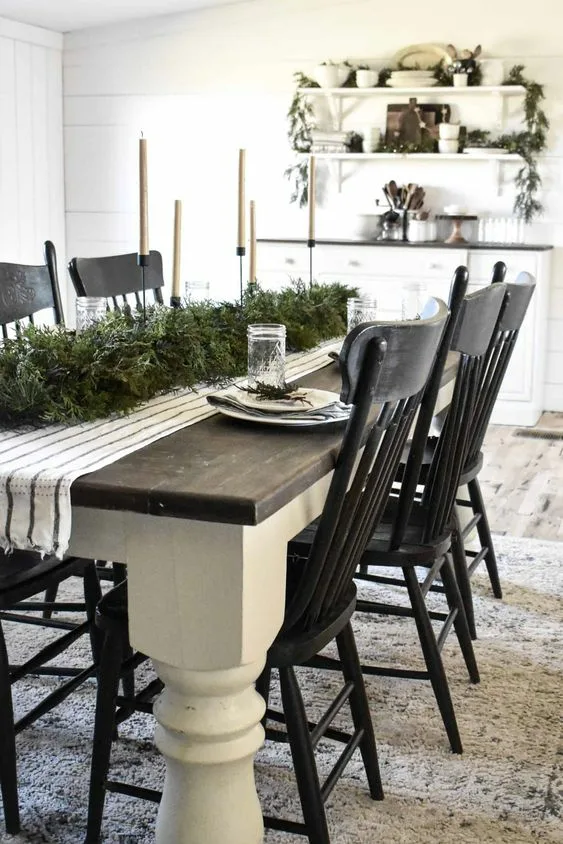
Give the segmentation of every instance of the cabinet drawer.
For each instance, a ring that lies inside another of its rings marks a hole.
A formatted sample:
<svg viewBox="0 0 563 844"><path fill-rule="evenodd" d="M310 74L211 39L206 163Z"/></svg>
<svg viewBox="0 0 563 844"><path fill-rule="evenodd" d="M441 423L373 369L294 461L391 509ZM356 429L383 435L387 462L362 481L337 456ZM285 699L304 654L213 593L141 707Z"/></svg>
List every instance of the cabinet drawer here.
<svg viewBox="0 0 563 844"><path fill-rule="evenodd" d="M520 272L525 271L535 275L537 271L537 261L536 256L533 252L521 251L500 250L496 251L471 252L469 256L469 271L471 283L488 284L491 278L494 264L498 261L503 261L507 267L506 282L512 282Z"/></svg>
<svg viewBox="0 0 563 844"><path fill-rule="evenodd" d="M467 250L427 249L407 247L364 246L328 247L323 245L322 265L324 270L334 275L338 273L349 275L356 274L363 276L408 278L414 280L425 278L450 279L456 267L467 262Z"/></svg>

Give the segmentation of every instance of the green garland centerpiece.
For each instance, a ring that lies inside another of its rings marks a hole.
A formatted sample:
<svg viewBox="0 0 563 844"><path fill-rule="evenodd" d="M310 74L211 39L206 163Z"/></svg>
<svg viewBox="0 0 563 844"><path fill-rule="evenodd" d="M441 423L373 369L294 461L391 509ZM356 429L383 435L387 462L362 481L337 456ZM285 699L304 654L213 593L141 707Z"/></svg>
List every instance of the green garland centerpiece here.
<svg viewBox="0 0 563 844"><path fill-rule="evenodd" d="M142 311L112 312L103 320L80 334L58 327L29 326L17 337L5 340L0 349L0 427L37 426L52 423L79 423L129 412L142 403L160 394L182 388L194 389L201 384L223 385L247 373L247 324L252 323L282 323L286 325L288 351L304 351L332 338L346 334L346 303L348 297L358 295L356 291L338 283L323 286L296 281L291 287L278 292L262 290L258 286L245 294L242 303L186 302L182 308L147 307L145 324Z"/></svg>

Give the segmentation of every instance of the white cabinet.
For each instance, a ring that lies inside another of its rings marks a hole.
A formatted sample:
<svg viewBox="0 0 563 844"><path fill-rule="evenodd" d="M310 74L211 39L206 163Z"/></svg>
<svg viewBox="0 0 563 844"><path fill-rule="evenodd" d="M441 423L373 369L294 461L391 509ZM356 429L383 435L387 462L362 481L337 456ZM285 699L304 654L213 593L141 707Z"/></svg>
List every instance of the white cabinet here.
<svg viewBox="0 0 563 844"><path fill-rule="evenodd" d="M494 264L501 259L507 266L507 281L513 281L521 270L529 272L537 279L537 286L522 328L493 413L492 423L525 426L535 425L543 410L543 399L551 251L543 249L485 249L406 246L388 246L375 244L317 243L313 255L314 278L321 283L339 282L353 286L376 297L381 304L382 316L393 314L400 308L401 290L407 282L421 282L429 293L447 301L452 277L457 265L468 266L470 277L470 291L489 283ZM277 289L288 284L291 278L309 279L309 250L304 243L285 241L260 241L258 253L258 279L263 286Z"/></svg>

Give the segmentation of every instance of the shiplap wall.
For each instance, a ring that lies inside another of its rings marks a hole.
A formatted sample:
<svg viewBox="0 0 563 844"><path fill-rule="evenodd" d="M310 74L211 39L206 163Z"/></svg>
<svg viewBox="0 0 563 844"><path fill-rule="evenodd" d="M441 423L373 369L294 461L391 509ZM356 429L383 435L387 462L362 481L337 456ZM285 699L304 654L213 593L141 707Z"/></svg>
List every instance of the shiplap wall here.
<svg viewBox="0 0 563 844"><path fill-rule="evenodd" d="M60 269L64 268L65 246L64 188L63 165L62 35L0 18L0 261L42 264L44 240L51 239L57 248ZM66 275L63 270L61 277L63 292L66 287Z"/></svg>
<svg viewBox="0 0 563 844"><path fill-rule="evenodd" d="M142 129L149 140L150 243L163 253L167 274L171 268L173 198L184 198L183 278L209 278L215 295L236 296L238 275L235 253L237 147L248 149L248 196L257 199L259 236L306 234L305 216L289 205L289 188L282 174L289 161L285 117L293 87L292 73L298 69L308 72L322 59L373 60L375 67L387 64L397 50L411 43L455 43L460 49L483 43L485 56L503 59L506 68L522 62L529 76L545 83L552 128L549 154L542 163L546 216L527 233L532 240L555 243L548 344L546 408L563 410L563 141L563 50L560 39L563 10L559 0L542 0L541 14L533 15L522 0L507 14L505 4L476 0L470 5L435 0L430 9L416 0L404 0L400 7L373 0L251 0L247 3L66 35L65 40L65 152L68 255L96 255L137 249L137 139ZM504 184L499 196L490 166L479 162L447 164L436 161L365 164L354 172L349 170L343 193L347 208L372 206L382 184L390 178L426 184L435 211L446 202L464 202L481 212L510 214L514 195L510 165L503 165ZM493 100L464 101L460 119L472 128L494 124L497 110ZM325 209L320 208L318 237L328 233L330 203L343 201L329 190ZM383 102L378 100L378 110L362 117L363 122L383 122Z"/></svg>

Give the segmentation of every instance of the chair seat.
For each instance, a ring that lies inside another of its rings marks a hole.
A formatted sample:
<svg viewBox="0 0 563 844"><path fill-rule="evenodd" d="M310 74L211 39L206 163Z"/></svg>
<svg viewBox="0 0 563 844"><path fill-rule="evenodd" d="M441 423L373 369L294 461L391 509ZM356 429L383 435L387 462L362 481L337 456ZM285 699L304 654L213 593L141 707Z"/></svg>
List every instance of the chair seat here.
<svg viewBox="0 0 563 844"><path fill-rule="evenodd" d="M334 607L330 615L303 633L290 631L287 635L280 635L269 649L267 660L268 667L275 668L303 664L315 656L337 637L353 615L356 605L356 585L352 583L344 598L337 607Z"/></svg>
<svg viewBox="0 0 563 844"><path fill-rule="evenodd" d="M16 550L11 554L0 551L0 608L5 609L14 603L25 599L43 591L54 583L73 575L82 573L87 561L80 558L68 558L62 561L53 556L41 557L39 553Z"/></svg>
<svg viewBox="0 0 563 844"><path fill-rule="evenodd" d="M436 557L446 552L450 543L450 536L449 532L431 542L423 543L422 538L426 514L419 502L414 502L403 542L398 550L389 549L398 499L392 496L388 502L383 518L369 542L361 561L361 565L383 565L396 566L432 564ZM288 553L307 558L315 534L317 523L315 520L289 542Z"/></svg>
<svg viewBox="0 0 563 844"><path fill-rule="evenodd" d="M483 455L481 451L475 460L467 463L464 467L461 474L459 485L464 486L474 479L480 471L483 465ZM428 468L432 461L437 441L435 437L430 436L424 449L420 477L420 483L424 483L426 479L426 475ZM410 448L410 442L405 448L402 455L399 470L397 474L397 481L402 480L403 473L407 460Z"/></svg>

